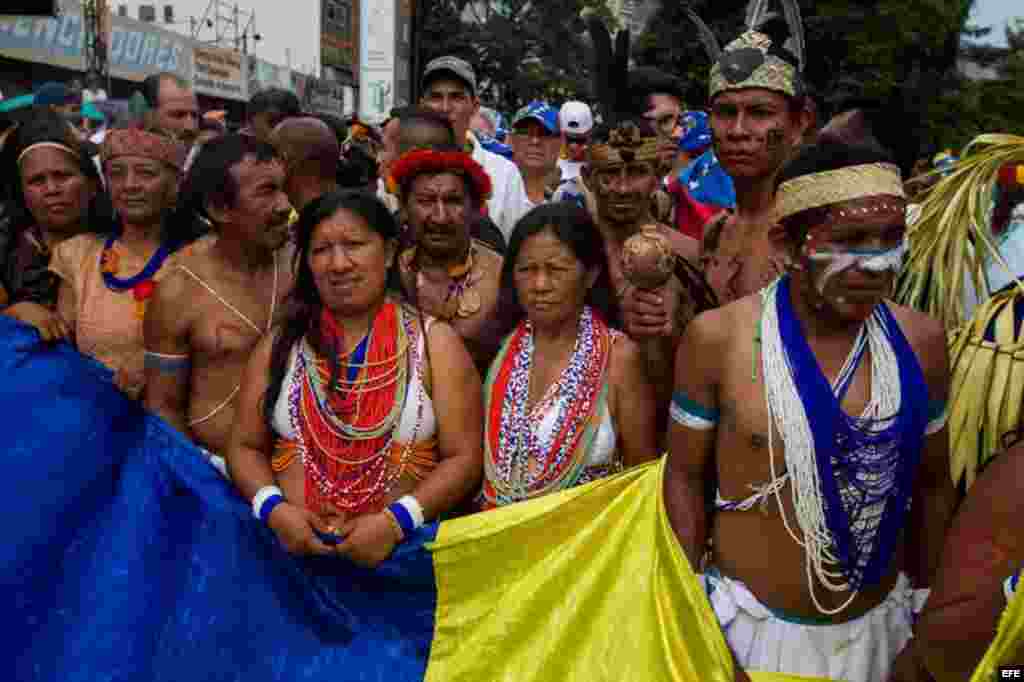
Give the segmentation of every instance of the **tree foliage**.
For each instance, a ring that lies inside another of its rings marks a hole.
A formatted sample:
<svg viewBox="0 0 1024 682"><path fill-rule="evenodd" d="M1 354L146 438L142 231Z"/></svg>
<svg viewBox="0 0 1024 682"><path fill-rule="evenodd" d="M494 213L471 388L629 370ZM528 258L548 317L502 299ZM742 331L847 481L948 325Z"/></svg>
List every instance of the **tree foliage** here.
<svg viewBox="0 0 1024 682"><path fill-rule="evenodd" d="M591 59L580 16L583 11L596 12L614 25L606 0L487 0L475 2L464 0L429 0L424 2L426 14L421 37L425 61L444 54L457 54L474 63L483 101L502 110L510 112L533 98L545 98L557 101L575 97L589 99Z"/></svg>
<svg viewBox="0 0 1024 682"><path fill-rule="evenodd" d="M967 80L958 69L960 59L976 48L973 42L989 32L970 25L970 13L976 0L863 0L856 3L845 0L799 0L804 17L808 53L806 77L823 118L854 104L872 109L876 133L895 153L905 168L919 156L949 146L958 147L979 133L1019 129L1024 121L1024 110L1017 106L1012 110L998 99L1012 87L1007 83L977 83ZM710 65L685 14L685 3L664 3L638 42L635 56L638 62L655 65L680 75L687 81L690 106L702 106L706 98L707 75ZM691 0L690 6L712 28L723 46L740 33L746 0ZM1006 55L989 54L995 62Z"/></svg>

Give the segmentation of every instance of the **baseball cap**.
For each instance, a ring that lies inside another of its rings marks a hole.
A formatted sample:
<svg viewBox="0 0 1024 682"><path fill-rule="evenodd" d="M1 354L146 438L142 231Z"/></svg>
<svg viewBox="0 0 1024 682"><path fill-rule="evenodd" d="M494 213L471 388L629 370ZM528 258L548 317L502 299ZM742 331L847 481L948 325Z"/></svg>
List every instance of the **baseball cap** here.
<svg viewBox="0 0 1024 682"><path fill-rule="evenodd" d="M475 73L469 63L457 57L449 55L436 58L428 63L425 68L421 80L421 87L426 88L428 83L442 73L448 73L467 84L471 92L475 97L477 87Z"/></svg>
<svg viewBox="0 0 1024 682"><path fill-rule="evenodd" d="M512 128L515 129L521 122L532 119L538 121L549 133L558 134L559 130L558 115L554 108L547 103L542 101L532 101L527 105L518 110L512 122Z"/></svg>
<svg viewBox="0 0 1024 682"><path fill-rule="evenodd" d="M75 103L76 97L64 84L50 81L41 85L34 95L34 103L38 105L62 105Z"/></svg>
<svg viewBox="0 0 1024 682"><path fill-rule="evenodd" d="M709 146L712 142L712 136L707 113L702 111L687 111L681 118L681 125L683 132L679 142L679 148L688 152L693 152L701 150Z"/></svg>
<svg viewBox="0 0 1024 682"><path fill-rule="evenodd" d="M562 105L559 115L559 120L561 128L566 134L580 136L588 134L592 131L594 124L592 113L590 107L582 101L569 101Z"/></svg>

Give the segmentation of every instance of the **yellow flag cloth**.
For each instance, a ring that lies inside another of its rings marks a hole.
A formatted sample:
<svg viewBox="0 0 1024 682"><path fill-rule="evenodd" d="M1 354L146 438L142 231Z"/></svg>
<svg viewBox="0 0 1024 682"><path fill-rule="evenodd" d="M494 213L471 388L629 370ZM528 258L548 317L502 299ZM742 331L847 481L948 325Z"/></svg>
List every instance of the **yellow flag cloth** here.
<svg viewBox="0 0 1024 682"><path fill-rule="evenodd" d="M733 660L699 578L693 572L669 524L661 493L665 464L663 459L588 485L441 524L435 543L431 545L438 589L435 632L426 675L426 682L617 682L633 680L724 682L733 680ZM791 682L808 678L750 673L754 681Z"/></svg>
<svg viewBox="0 0 1024 682"><path fill-rule="evenodd" d="M1017 589L1002 615L996 635L985 655L971 678L971 682L990 682L997 679L997 667L1005 665L1020 665L1024 660L1017 651L1024 643L1024 589ZM1024 585L1019 580L1018 585Z"/></svg>

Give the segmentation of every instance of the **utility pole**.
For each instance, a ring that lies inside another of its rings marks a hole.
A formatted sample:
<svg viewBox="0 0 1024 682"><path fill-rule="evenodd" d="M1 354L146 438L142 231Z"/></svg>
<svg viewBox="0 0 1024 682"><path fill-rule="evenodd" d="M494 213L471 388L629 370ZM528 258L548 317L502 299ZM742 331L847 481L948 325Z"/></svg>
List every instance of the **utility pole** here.
<svg viewBox="0 0 1024 682"><path fill-rule="evenodd" d="M255 11L242 9L238 3L231 3L224 0L210 0L201 20L191 20L193 39L220 47L227 47L248 55L248 43L250 36L254 42L262 41L262 35L255 30ZM208 34L211 33L205 29L212 29L212 37Z"/></svg>
<svg viewBox="0 0 1024 682"><path fill-rule="evenodd" d="M84 29L84 68L86 76L87 86L91 76L96 77L106 84L108 92L110 88L109 77L110 79L107 48L107 37L103 34L107 15L107 5L106 0L82 0L82 10Z"/></svg>

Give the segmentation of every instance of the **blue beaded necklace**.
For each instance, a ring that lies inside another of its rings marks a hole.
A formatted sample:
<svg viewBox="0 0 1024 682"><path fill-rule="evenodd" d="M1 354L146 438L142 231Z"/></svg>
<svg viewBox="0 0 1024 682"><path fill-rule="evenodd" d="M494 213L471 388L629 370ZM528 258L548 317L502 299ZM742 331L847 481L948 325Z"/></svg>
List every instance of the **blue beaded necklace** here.
<svg viewBox="0 0 1024 682"><path fill-rule="evenodd" d="M141 271L132 277L123 279L118 277L106 268L101 266L102 277L105 284L111 290L121 292L134 289L140 284L149 280L157 273L172 252L166 243L162 243ZM119 230L107 238L101 257L101 263L108 259L115 242L121 236L121 231Z"/></svg>

